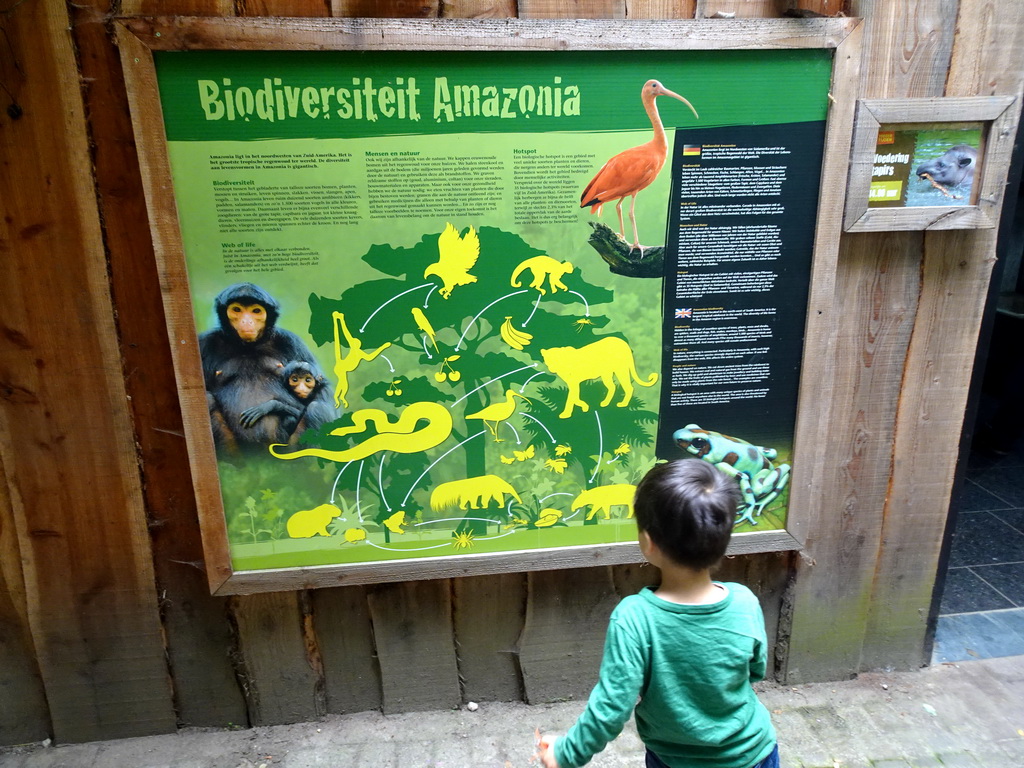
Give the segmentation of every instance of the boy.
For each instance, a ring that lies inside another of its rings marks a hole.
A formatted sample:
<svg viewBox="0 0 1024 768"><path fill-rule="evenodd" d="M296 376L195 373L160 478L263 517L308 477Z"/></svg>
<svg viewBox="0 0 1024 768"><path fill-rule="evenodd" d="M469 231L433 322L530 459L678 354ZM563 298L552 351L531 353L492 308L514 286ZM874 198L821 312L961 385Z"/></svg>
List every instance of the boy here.
<svg viewBox="0 0 1024 768"><path fill-rule="evenodd" d="M641 553L661 571L661 585L624 598L611 615L599 680L582 715L564 737L544 736L540 755L544 768L579 768L621 732L635 705L637 732L647 747L646 768L778 768L778 748L769 715L750 685L764 677L767 663L765 623L756 597L742 584L712 582L709 571L725 554L735 519L737 499L736 482L700 459L685 459L655 466L643 479L636 490L635 511Z"/></svg>

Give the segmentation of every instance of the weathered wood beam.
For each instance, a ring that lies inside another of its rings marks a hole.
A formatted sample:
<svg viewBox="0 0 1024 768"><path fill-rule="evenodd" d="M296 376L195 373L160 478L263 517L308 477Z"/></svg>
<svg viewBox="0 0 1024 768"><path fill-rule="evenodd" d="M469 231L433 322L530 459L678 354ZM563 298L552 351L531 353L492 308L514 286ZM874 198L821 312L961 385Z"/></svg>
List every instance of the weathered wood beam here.
<svg viewBox="0 0 1024 768"><path fill-rule="evenodd" d="M66 5L58 0L12 5L2 19L9 54L0 57L0 80L21 111L16 119L7 111L0 137L0 194L5 210L0 239L6 267L0 295L5 310L4 353L0 361L6 440L0 441L0 454L11 485L15 523L24 568L29 621L51 713L53 737L62 742L97 740L173 731L176 727L159 620L151 552L135 446L119 352L78 71Z"/></svg>

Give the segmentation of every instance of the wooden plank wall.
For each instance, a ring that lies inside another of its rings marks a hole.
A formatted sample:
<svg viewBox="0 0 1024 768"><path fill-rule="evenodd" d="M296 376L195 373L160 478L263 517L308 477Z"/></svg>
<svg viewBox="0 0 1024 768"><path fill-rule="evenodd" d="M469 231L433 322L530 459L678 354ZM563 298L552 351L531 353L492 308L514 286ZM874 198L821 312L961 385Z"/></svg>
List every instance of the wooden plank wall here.
<svg viewBox="0 0 1024 768"><path fill-rule="evenodd" d="M421 0L85 0L72 4L41 0L0 11L9 50L0 47L0 166L0 197L6 204L0 247L9 265L0 293L8 312L0 330L0 658L0 744L37 740L81 741L169 731L180 725L272 724L371 709L391 712L449 707L470 700L547 701L585 695L596 672L607 615L617 600L655 579L654 568L620 566L219 598L209 597L155 266L120 65L111 26L112 15L303 16L598 18L764 17L797 12L838 13L839 0ZM791 679L837 679L874 666L918 664L948 496L960 419L994 232L853 235L842 239L835 298L836 382L822 443L832 457L810 517L807 553L800 560L786 553L732 558L723 564L719 577L748 583L761 598L780 673ZM1021 94L1022 11L984 0L854 0L844 9L867 20L863 96Z"/></svg>
<svg viewBox="0 0 1024 768"><path fill-rule="evenodd" d="M995 251L995 230L975 231L860 233L842 237L835 300L838 333L832 361L836 383L824 446L834 462L818 491L822 513L815 515L797 582L786 677L792 682L850 677L863 670L888 666L915 667L927 663L924 639L958 449L943 444L943 432L955 441L961 430L976 341ZM1020 8L1004 9L984 0L855 0L850 12L866 19L861 95L869 98L1021 94Z"/></svg>
<svg viewBox="0 0 1024 768"><path fill-rule="evenodd" d="M66 5L53 1L13 5L2 17L4 46L0 66L5 103L0 141L0 196L4 209L0 238L5 267L0 296L5 312L2 328L0 448L24 578L26 617L50 714L44 729L65 742L173 731L175 724L153 570L153 559L114 316L99 205L90 162L90 141Z"/></svg>

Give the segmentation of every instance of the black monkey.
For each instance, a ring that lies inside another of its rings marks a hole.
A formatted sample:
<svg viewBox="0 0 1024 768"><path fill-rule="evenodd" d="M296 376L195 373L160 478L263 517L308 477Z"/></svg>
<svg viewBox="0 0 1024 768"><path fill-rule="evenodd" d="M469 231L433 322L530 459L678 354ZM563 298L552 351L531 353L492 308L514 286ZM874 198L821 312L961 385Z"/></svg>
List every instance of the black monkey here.
<svg viewBox="0 0 1024 768"><path fill-rule="evenodd" d="M282 392L264 403L252 407L241 413L240 422L245 429L255 426L266 416L277 413L280 417L282 429L289 434L288 444L295 445L305 429L318 428L337 417L337 412L330 402L330 398L318 396L327 386L327 379L315 366L303 361L292 361L281 369L279 379L282 385Z"/></svg>
<svg viewBox="0 0 1024 768"><path fill-rule="evenodd" d="M316 367L316 360L303 341L293 333L276 326L280 308L278 302L263 289L251 283L239 283L225 288L213 302L220 326L200 334L199 343L212 428L217 446L230 452L261 447L274 443L286 443L291 434L279 413L269 413L245 428L240 421L242 413L282 394L281 372L286 362L301 361ZM325 387L315 398L330 405L330 397Z"/></svg>

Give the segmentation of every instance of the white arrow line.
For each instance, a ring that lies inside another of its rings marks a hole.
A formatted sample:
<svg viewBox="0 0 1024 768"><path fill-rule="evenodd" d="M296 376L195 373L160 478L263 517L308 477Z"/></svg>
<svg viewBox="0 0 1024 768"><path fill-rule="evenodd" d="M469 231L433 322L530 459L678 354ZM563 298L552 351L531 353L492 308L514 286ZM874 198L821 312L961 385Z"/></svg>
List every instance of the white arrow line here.
<svg viewBox="0 0 1024 768"><path fill-rule="evenodd" d="M345 464L339 472L333 484L330 499L331 503L335 503L336 492L337 486L341 476L347 468L352 462L350 461Z"/></svg>
<svg viewBox="0 0 1024 768"><path fill-rule="evenodd" d="M592 483L596 477L601 465L601 458L603 455L603 432L598 410L594 411L598 429L599 444L598 457L593 475L591 476L590 481Z"/></svg>
<svg viewBox="0 0 1024 768"><path fill-rule="evenodd" d="M552 445L556 445L556 440L547 428L537 419L531 415L526 413L520 413L525 418L530 419L538 424L545 432L548 436L550 440Z"/></svg>
<svg viewBox="0 0 1024 768"><path fill-rule="evenodd" d="M537 299L529 316L521 325L524 329L535 313L539 305L541 299L541 295L539 293Z"/></svg>
<svg viewBox="0 0 1024 768"><path fill-rule="evenodd" d="M503 378L514 375L514 374L527 369L536 367L538 363L532 363L532 364L519 368L488 380L472 390L468 392L463 396L456 400L452 405L456 405L464 400L472 394L487 386L494 381L501 381Z"/></svg>
<svg viewBox="0 0 1024 768"><path fill-rule="evenodd" d="M528 292L524 289L519 291L508 294L497 299L486 306L468 323L454 349L455 351L459 351L462 343L469 330L487 309L504 300L519 294Z"/></svg>
<svg viewBox="0 0 1024 768"><path fill-rule="evenodd" d="M431 288L428 293L424 300L423 307L424 309L428 308L429 299L434 290L438 288L438 284L431 284Z"/></svg>
<svg viewBox="0 0 1024 768"><path fill-rule="evenodd" d="M381 454L381 458L378 477L378 486L381 500L383 503L387 511L392 511L392 509L385 497L382 481L383 467L385 458L388 452L384 450Z"/></svg>
<svg viewBox="0 0 1024 768"><path fill-rule="evenodd" d="M366 539L365 543L373 547L387 551L421 551L442 548L449 548L453 545L449 543L424 547L387 547L376 544Z"/></svg>
<svg viewBox="0 0 1024 768"><path fill-rule="evenodd" d="M412 492L415 490L419 483L435 465L451 453L471 440L484 434L485 429L467 438L454 446L443 454L436 460L427 467L424 471L411 486L402 503L403 507L407 505Z"/></svg>
<svg viewBox="0 0 1024 768"><path fill-rule="evenodd" d="M518 392L521 394L524 392L525 388L531 381L539 376L544 375L549 372L544 371L540 371L529 378L524 383Z"/></svg>
<svg viewBox="0 0 1024 768"><path fill-rule="evenodd" d="M364 522L361 511L360 497L361 481L364 465L364 461L359 461L359 471L357 476L356 497L356 507L360 522Z"/></svg>
<svg viewBox="0 0 1024 768"><path fill-rule="evenodd" d="M449 518L426 521L415 524L417 527L420 526L446 522L460 522L468 520L473 521L478 521L496 524L500 524L500 521L488 518L464 517L462 518Z"/></svg>
<svg viewBox="0 0 1024 768"><path fill-rule="evenodd" d="M542 503L549 498L556 496L572 496L572 493L564 492L556 492L544 497L538 500Z"/></svg>
<svg viewBox="0 0 1024 768"><path fill-rule="evenodd" d="M589 304L583 295L575 291L570 290L569 292L578 296L583 302L585 306L585 316L590 317Z"/></svg>
<svg viewBox="0 0 1024 768"><path fill-rule="evenodd" d="M436 287L436 284L432 283L427 283L407 290L397 295L392 297L379 306L374 312L369 315L360 328L360 332L365 331L366 327L376 314L380 312L385 307L392 302L405 295L425 287Z"/></svg>

